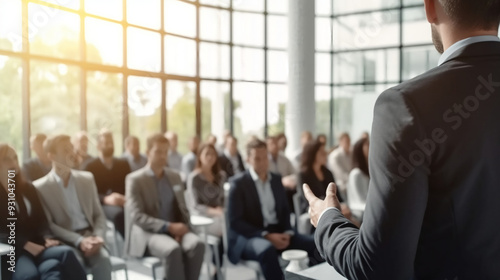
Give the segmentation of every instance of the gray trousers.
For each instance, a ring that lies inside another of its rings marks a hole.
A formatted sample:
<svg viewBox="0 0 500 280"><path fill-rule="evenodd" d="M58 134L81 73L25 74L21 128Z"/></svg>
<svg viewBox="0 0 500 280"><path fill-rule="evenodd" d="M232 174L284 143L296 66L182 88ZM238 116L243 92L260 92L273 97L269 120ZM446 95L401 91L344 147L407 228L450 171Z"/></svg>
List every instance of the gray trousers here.
<svg viewBox="0 0 500 280"><path fill-rule="evenodd" d="M77 258L83 266L89 268L93 276L93 280L111 280L112 268L109 253L103 246L98 253L94 255L89 257L85 257L81 251L73 247L71 247L75 252Z"/></svg>
<svg viewBox="0 0 500 280"><path fill-rule="evenodd" d="M198 280L204 258L205 246L198 236L192 232L188 232L182 239L181 243L176 242L171 236L164 234L155 234L149 239L148 248L150 254L161 259L165 270L165 277L169 280Z"/></svg>
<svg viewBox="0 0 500 280"><path fill-rule="evenodd" d="M84 267L89 268L93 276L93 280L111 280L112 268L109 252L103 246L98 253L94 255L89 257L85 257L83 253L78 249L80 248L71 247L74 251L77 258ZM83 236L88 236L92 235L92 231L87 230L76 231Z"/></svg>

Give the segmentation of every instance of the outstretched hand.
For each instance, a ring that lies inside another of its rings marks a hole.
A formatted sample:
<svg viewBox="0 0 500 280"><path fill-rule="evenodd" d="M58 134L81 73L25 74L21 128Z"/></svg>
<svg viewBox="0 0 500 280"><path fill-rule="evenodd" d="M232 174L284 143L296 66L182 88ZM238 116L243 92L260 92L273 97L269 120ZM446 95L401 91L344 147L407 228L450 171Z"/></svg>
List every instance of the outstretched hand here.
<svg viewBox="0 0 500 280"><path fill-rule="evenodd" d="M316 227L320 216L322 212L326 209L330 207L334 207L341 210L340 203L336 195L336 186L334 183L330 183L327 188L326 192L326 196L324 200L322 200L315 196L307 184L303 184L303 190L305 197L309 203L309 212L312 226Z"/></svg>

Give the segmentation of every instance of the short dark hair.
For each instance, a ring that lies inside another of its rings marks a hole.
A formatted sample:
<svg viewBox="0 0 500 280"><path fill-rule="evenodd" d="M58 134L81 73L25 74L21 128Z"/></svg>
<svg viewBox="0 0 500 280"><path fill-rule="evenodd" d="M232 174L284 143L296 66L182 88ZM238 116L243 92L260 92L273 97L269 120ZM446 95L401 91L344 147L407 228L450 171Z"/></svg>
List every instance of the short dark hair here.
<svg viewBox="0 0 500 280"><path fill-rule="evenodd" d="M247 147L247 156L251 156L250 155L251 150L262 148L268 149L267 148L267 144L261 140L257 138L258 139L254 139L249 142L248 143L246 149Z"/></svg>
<svg viewBox="0 0 500 280"><path fill-rule="evenodd" d="M58 135L50 137L45 140L43 144L43 148L45 153L52 153L52 154L56 153L57 149L57 147L61 145L63 142L67 141L71 143L71 137L67 135L61 134L62 135Z"/></svg>
<svg viewBox="0 0 500 280"><path fill-rule="evenodd" d="M162 144L164 143L169 144L169 140L162 134L161 133L157 133L148 137L146 141L146 151L149 152L153 147L155 143L159 143Z"/></svg>
<svg viewBox="0 0 500 280"><path fill-rule="evenodd" d="M499 27L500 22L500 0L478 0L474 1L466 0L440 0L445 12L451 19L455 25L466 28L480 28L486 30Z"/></svg>

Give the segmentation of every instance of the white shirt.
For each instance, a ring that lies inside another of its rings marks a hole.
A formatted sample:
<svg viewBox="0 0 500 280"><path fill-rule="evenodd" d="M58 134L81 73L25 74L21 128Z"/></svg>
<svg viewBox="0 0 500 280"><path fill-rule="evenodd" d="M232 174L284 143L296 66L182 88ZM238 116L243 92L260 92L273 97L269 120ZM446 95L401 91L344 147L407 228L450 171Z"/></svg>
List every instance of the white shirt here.
<svg viewBox="0 0 500 280"><path fill-rule="evenodd" d="M268 155L270 165L269 166L269 170L274 173L279 174L283 177L285 177L291 175L295 173L295 169L289 159L282 155L283 154L278 154L278 155L275 161L271 154Z"/></svg>
<svg viewBox="0 0 500 280"><path fill-rule="evenodd" d="M67 187L64 187L64 183L62 179L53 171L50 172L58 184L64 196L66 205L70 215L72 222L72 229L75 231L87 228L90 226L82 210L76 190L74 179L72 175L70 175Z"/></svg>
<svg viewBox="0 0 500 280"><path fill-rule="evenodd" d="M271 181L271 175L272 174L268 173L266 182L261 181L255 170L250 166L249 171L252 178L255 183L261 206L262 213L264 222L264 227L267 227L269 225L278 223L277 213L275 207L275 198L271 188L270 179Z"/></svg>
<svg viewBox="0 0 500 280"><path fill-rule="evenodd" d="M482 42L486 42L491 41L496 42L500 42L500 38L496 36L486 35L484 36L475 36L464 39L459 41L455 43L451 46L445 51L443 53L440 57L438 62L438 66L439 66L449 60L449 59L454 53L463 48L471 44Z"/></svg>
<svg viewBox="0 0 500 280"><path fill-rule="evenodd" d="M347 202L349 207L354 214L359 217L362 217L365 208L370 178L358 168L354 168L350 173L349 177L349 181L347 191Z"/></svg>
<svg viewBox="0 0 500 280"><path fill-rule="evenodd" d="M347 187L347 183L349 179L349 174L352 168L352 158L351 153L347 154L343 148L339 146L331 152L328 158L328 167L332 172L334 176L337 185L342 193L345 193Z"/></svg>

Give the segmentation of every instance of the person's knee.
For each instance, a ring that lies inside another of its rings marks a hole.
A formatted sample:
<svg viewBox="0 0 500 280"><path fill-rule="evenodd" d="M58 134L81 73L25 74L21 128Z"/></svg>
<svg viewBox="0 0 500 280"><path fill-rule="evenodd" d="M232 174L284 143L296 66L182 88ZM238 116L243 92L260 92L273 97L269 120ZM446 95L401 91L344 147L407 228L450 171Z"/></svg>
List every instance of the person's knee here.
<svg viewBox="0 0 500 280"><path fill-rule="evenodd" d="M276 248L272 245L272 243L267 240L264 241L266 242L261 242L261 244L259 244L260 248L259 252L256 256L260 259L277 258L278 255L277 252Z"/></svg>
<svg viewBox="0 0 500 280"><path fill-rule="evenodd" d="M161 256L167 260L178 259L182 259L182 250L181 246L177 243L176 242L171 248L163 250L161 254Z"/></svg>
<svg viewBox="0 0 500 280"><path fill-rule="evenodd" d="M38 270L41 276L52 272L60 272L62 267L61 264L61 262L55 259L50 259L43 262L38 266Z"/></svg>

